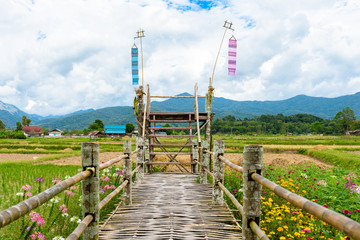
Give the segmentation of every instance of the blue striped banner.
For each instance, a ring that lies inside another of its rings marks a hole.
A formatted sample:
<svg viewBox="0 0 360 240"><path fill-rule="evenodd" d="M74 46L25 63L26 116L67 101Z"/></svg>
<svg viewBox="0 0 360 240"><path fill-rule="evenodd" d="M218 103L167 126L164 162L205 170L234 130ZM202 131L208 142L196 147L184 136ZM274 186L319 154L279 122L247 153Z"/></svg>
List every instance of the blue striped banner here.
<svg viewBox="0 0 360 240"><path fill-rule="evenodd" d="M132 71L132 85L138 85L139 83L139 77L138 60L138 49L135 44L134 45L131 49L131 53Z"/></svg>

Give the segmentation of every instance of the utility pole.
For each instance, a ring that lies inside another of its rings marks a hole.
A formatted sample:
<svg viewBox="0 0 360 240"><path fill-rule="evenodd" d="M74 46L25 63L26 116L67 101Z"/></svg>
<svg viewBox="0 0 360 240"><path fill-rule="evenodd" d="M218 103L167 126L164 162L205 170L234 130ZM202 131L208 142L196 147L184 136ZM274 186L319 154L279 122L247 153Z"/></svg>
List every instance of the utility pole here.
<svg viewBox="0 0 360 240"><path fill-rule="evenodd" d="M140 39L141 55L141 66L142 72L141 70L142 74L142 86L144 89L144 80L143 65L143 53L142 42L142 38L145 37L144 32L144 30L140 28L137 32L137 36L135 37L134 38L134 39L138 38Z"/></svg>

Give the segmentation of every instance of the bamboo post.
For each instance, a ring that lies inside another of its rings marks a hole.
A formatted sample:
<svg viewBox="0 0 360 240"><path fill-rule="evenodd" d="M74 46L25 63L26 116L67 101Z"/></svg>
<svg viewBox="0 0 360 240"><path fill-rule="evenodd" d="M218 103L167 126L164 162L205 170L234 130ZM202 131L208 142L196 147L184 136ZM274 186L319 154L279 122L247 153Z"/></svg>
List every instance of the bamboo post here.
<svg viewBox="0 0 360 240"><path fill-rule="evenodd" d="M224 150L225 146L224 145L224 141L219 140L215 140L217 141L214 141L214 149L213 170L213 187L212 200L213 204L218 204L222 205L224 203L223 198L223 192L218 184L219 183L224 184L224 162L219 159L219 156L223 156L224 154Z"/></svg>
<svg viewBox="0 0 360 240"><path fill-rule="evenodd" d="M138 132L138 136L142 136L142 127L141 123L143 122L143 86L139 86L139 89L137 91L137 95L139 107L138 109L137 126Z"/></svg>
<svg viewBox="0 0 360 240"><path fill-rule="evenodd" d="M145 140L144 153L144 157L145 171L143 172L148 173L149 173L151 168L150 169L150 165L147 165L145 164L150 162L150 151L149 140L147 137Z"/></svg>
<svg viewBox="0 0 360 240"><path fill-rule="evenodd" d="M201 148L199 152L200 168L200 183L205 184L207 184L208 183L207 178L207 174L205 170L205 169L209 170L209 155L208 153L204 153L203 150L207 150L209 145L208 141L206 140L204 140L201 144L202 146L202 150Z"/></svg>
<svg viewBox="0 0 360 240"><path fill-rule="evenodd" d="M99 208L99 143L87 143L83 142L81 146L82 167L84 171L90 168L94 168L95 170L92 175L82 181L82 208L83 218L89 215L93 215L93 220L86 229L83 234L83 240L97 240L99 236L99 217L100 213Z"/></svg>
<svg viewBox="0 0 360 240"><path fill-rule="evenodd" d="M192 142L192 147L191 147L193 159L194 163L196 161L199 161L198 152L198 148L197 150L198 143L196 139L193 139ZM195 165L194 169L194 173L195 173L199 172L199 165L197 165L199 164Z"/></svg>
<svg viewBox="0 0 360 240"><path fill-rule="evenodd" d="M132 192L131 194L132 188L132 168L131 155L130 157L131 151L131 140L128 140L124 141L124 154L128 156L123 161L124 179L125 180L123 181L128 180L128 183L124 189L124 203L125 205L129 205L132 204Z"/></svg>
<svg viewBox="0 0 360 240"><path fill-rule="evenodd" d="M249 145L244 147L244 151L243 170L243 190L244 188L243 205L244 213L242 219L243 239L249 240L258 239L255 233L251 230L250 226L250 222L254 221L260 228L261 206L261 197L262 185L258 183L251 178L251 174L255 173L262 174L263 151L263 147L260 145Z"/></svg>
<svg viewBox="0 0 360 240"><path fill-rule="evenodd" d="M212 113L211 115L212 107L212 101L211 99L212 97L210 89L213 87L209 86L209 90L207 94L206 93L205 106L205 111L207 114L207 122L205 130L205 139L209 141L209 149L211 152L212 148L212 132L211 134L212 128ZM212 166L211 161L211 157L210 159L210 164L208 165Z"/></svg>
<svg viewBox="0 0 360 240"><path fill-rule="evenodd" d="M136 166L140 166L137 173L136 174L136 184L141 183L141 182L144 177L144 138L142 137L137 137L136 139L137 149L141 149L137 152L136 161Z"/></svg>

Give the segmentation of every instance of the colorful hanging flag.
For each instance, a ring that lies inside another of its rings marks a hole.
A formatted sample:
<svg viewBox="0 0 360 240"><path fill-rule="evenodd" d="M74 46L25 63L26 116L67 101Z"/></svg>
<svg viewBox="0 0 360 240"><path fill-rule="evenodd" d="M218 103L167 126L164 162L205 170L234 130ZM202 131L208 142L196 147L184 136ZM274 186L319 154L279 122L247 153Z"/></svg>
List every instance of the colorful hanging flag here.
<svg viewBox="0 0 360 240"><path fill-rule="evenodd" d="M135 43L131 49L131 53L132 69L132 84L134 85L138 85L139 83L139 77L138 60L138 49Z"/></svg>
<svg viewBox="0 0 360 240"><path fill-rule="evenodd" d="M228 59L228 75L233 76L235 75L236 67L236 55L237 45L237 41L233 35L229 40L229 44Z"/></svg>

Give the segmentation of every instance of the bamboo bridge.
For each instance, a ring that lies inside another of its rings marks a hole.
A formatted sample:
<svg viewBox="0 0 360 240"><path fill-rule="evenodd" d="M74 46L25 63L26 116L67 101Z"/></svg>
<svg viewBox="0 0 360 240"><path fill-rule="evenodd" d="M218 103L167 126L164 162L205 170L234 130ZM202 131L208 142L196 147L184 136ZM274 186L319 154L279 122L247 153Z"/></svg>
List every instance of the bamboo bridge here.
<svg viewBox="0 0 360 240"><path fill-rule="evenodd" d="M143 182L133 188L133 200L131 205L123 206L119 207L115 213L110 217L110 221L104 224L100 229L99 239L208 239L241 239L241 229L236 220L226 206L213 204L211 195L212 191L210 186L195 182L197 176L192 174L164 173L155 173L146 175Z"/></svg>
<svg viewBox="0 0 360 240"><path fill-rule="evenodd" d="M266 188L290 203L341 231L352 239L360 240L360 223L293 193L262 176L262 165L263 149L261 145L244 146L242 166L238 166L224 157L225 149L224 141L212 141L211 126L213 115L211 108L214 89L210 85L206 96L198 96L196 84L194 96L171 97L167 96L151 96L148 84L145 93L141 85L136 91L136 99L134 107L137 119L139 133L136 139L136 148L132 151L131 140L124 141L124 154L107 162L100 164L98 143L82 143L82 165L83 171L18 204L0 212L0 228L10 224L51 199L68 188L82 181L82 221L66 239L75 240L83 236L84 240L111 239L162 239L166 240L185 239L269 239L261 228L261 200L262 186ZM150 106L150 98L194 98L194 111L183 113L178 112L166 113L152 112ZM99 187L100 171L120 162L123 163L124 178L122 183L101 201L99 197ZM243 186L242 201L237 199L225 186L224 172L225 166L241 173ZM120 201L116 208L104 222L100 224L100 210L122 191ZM181 130L187 133L180 139L187 139L182 143L170 141L166 142L162 139L172 139L173 135L159 134L160 130ZM242 217L236 220L224 199L225 194ZM205 98L205 112L199 112L198 98ZM165 172L169 165L177 169L176 173ZM175 126L155 125L157 123L171 123ZM136 158L134 170L131 157L136 154ZM157 158L165 155L166 160Z"/></svg>

